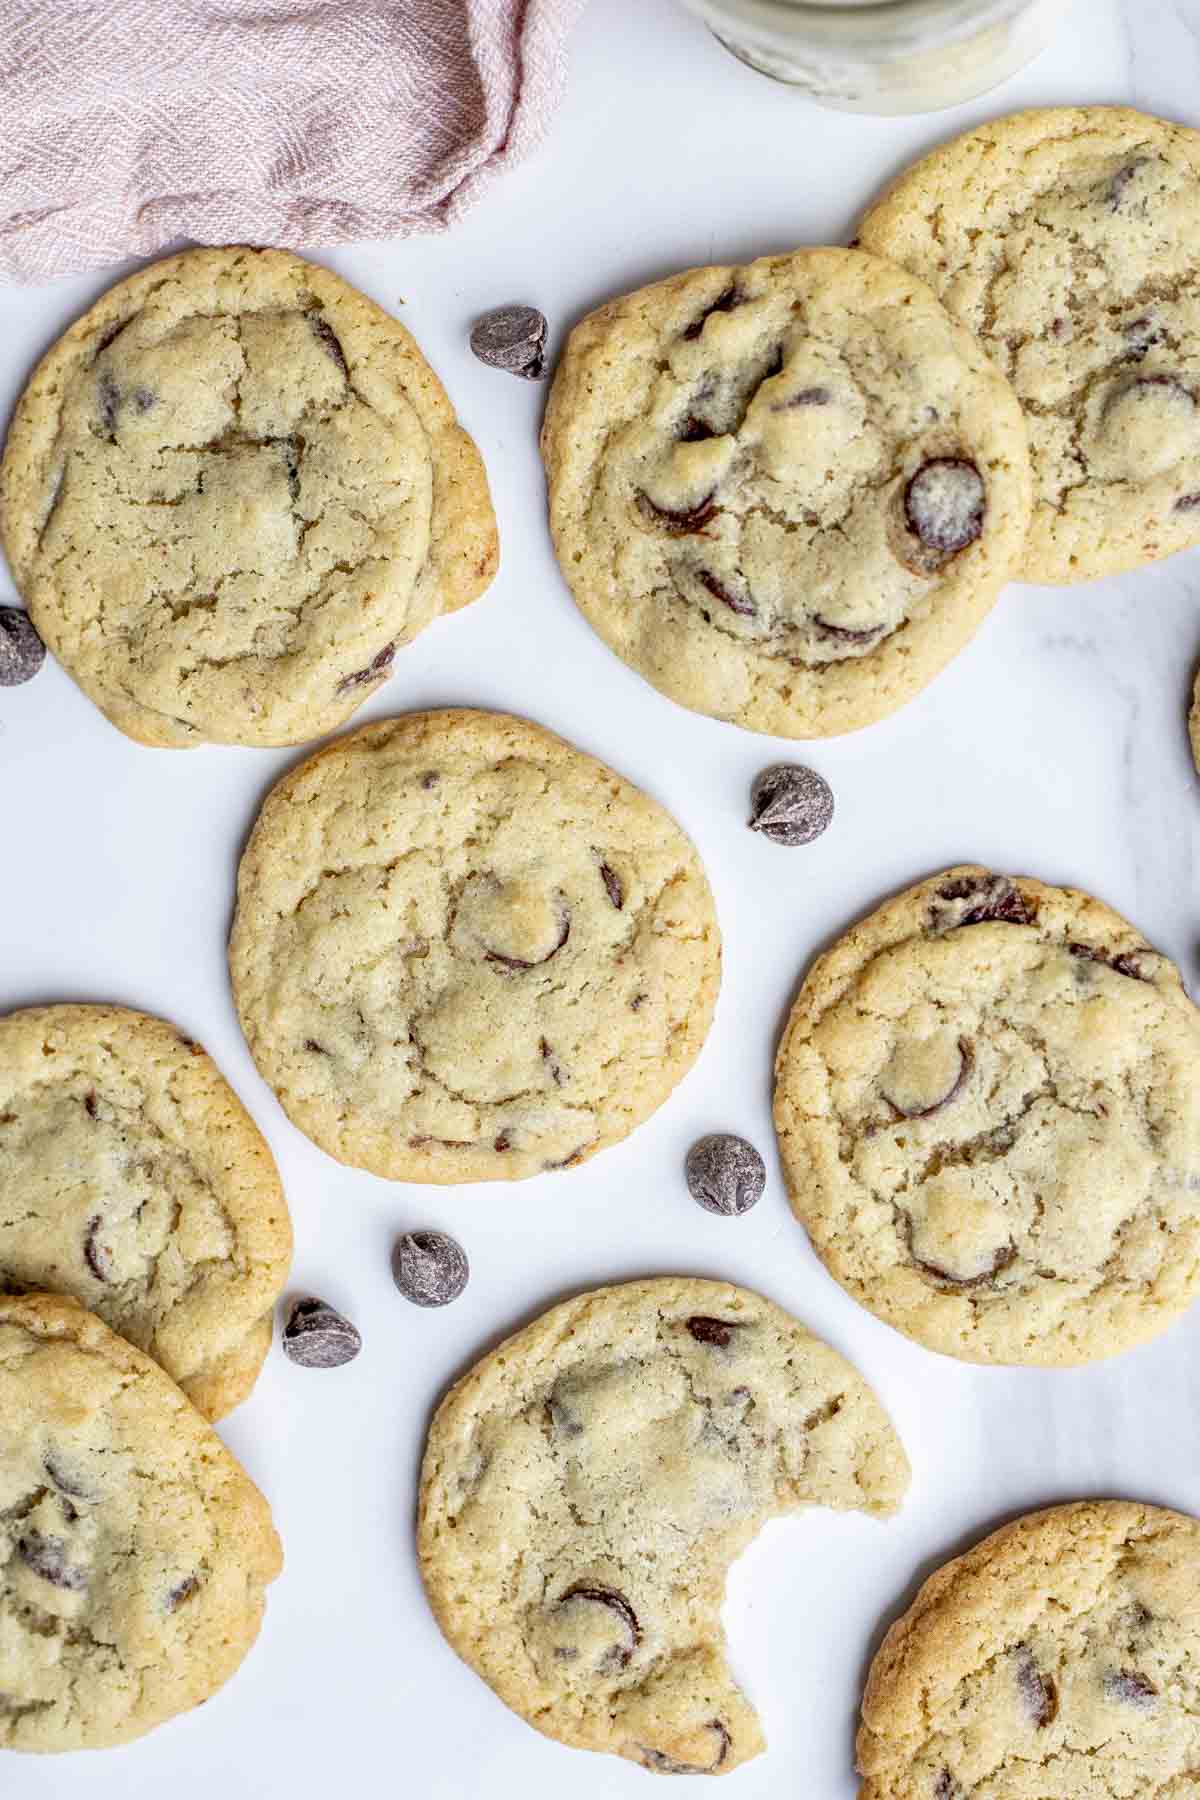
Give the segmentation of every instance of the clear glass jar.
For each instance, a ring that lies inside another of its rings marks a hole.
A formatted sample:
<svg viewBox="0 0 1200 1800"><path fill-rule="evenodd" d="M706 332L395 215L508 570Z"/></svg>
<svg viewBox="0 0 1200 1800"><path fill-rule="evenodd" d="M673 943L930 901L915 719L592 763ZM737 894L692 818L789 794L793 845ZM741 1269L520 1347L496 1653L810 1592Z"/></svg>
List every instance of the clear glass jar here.
<svg viewBox="0 0 1200 1800"><path fill-rule="evenodd" d="M983 93L1020 68L1043 48L1061 20L1069 0L684 0L710 27L721 43L741 60L776 79L796 85L822 104L845 110L887 114L932 111Z"/></svg>

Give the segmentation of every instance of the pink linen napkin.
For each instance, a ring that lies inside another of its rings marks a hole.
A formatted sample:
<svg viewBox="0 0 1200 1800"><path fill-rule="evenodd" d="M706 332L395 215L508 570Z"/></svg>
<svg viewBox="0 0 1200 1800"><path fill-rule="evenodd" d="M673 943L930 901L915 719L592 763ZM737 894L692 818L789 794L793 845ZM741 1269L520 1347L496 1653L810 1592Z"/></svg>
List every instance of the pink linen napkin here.
<svg viewBox="0 0 1200 1800"><path fill-rule="evenodd" d="M38 282L152 252L180 237L207 243L246 242L300 248L443 229L473 202L493 174L537 145L554 108L563 79L566 34L583 0L0 0L0 279Z"/></svg>

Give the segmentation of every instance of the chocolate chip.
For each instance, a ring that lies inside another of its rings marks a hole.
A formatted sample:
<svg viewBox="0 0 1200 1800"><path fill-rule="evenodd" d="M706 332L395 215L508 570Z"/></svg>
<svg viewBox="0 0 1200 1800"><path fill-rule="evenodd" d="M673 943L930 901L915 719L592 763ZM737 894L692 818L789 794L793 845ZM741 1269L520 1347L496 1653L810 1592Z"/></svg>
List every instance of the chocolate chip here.
<svg viewBox="0 0 1200 1800"><path fill-rule="evenodd" d="M328 1050L318 1042L311 1038L304 1040L304 1049L308 1052L325 1056L329 1055Z"/></svg>
<svg viewBox="0 0 1200 1800"><path fill-rule="evenodd" d="M173 1611L190 1599L199 1591L200 1583L198 1576L190 1574L174 1586L167 1592L164 1603L167 1611Z"/></svg>
<svg viewBox="0 0 1200 1800"><path fill-rule="evenodd" d="M493 1150L497 1153L505 1153L511 1149L511 1139L507 1130L503 1130L494 1137Z"/></svg>
<svg viewBox="0 0 1200 1800"><path fill-rule="evenodd" d="M675 1774L713 1773L722 1766L726 1759L731 1745L731 1737L722 1722L713 1719L705 1728L718 1735L719 1745L715 1759L707 1765L688 1764L680 1762L655 1749L641 1746L643 1766L658 1773Z"/></svg>
<svg viewBox="0 0 1200 1800"><path fill-rule="evenodd" d="M937 899L930 910L930 924L933 931L945 931L987 922L1001 922L1023 925L1033 924L1033 913L1021 893L1007 877L992 875L961 877L945 884L937 890Z"/></svg>
<svg viewBox="0 0 1200 1800"><path fill-rule="evenodd" d="M933 1789L935 1800L961 1800L963 1790L959 1786L952 1776L948 1768L942 1768Z"/></svg>
<svg viewBox="0 0 1200 1800"><path fill-rule="evenodd" d="M1146 951L1120 953L1113 956L1091 946L1071 941L1067 946L1069 953L1084 960L1105 965L1123 976L1144 982L1148 979L1138 961L1138 956L1142 954L1156 955L1146 947Z"/></svg>
<svg viewBox="0 0 1200 1800"><path fill-rule="evenodd" d="M1175 503L1173 509L1177 513L1186 513L1200 509L1200 492L1181 496ZM2 678L0 678L0 684L2 684Z"/></svg>
<svg viewBox="0 0 1200 1800"><path fill-rule="evenodd" d="M106 370L101 373L97 381L97 402L101 426L107 436L115 439L115 430L122 399L120 390L110 373Z"/></svg>
<svg viewBox="0 0 1200 1800"><path fill-rule="evenodd" d="M554 1433L565 1438L575 1438L583 1434L583 1425L569 1403L564 1400L556 1386L546 1401L546 1411Z"/></svg>
<svg viewBox="0 0 1200 1800"><path fill-rule="evenodd" d="M1106 1673L1103 1680L1104 1692L1108 1698L1142 1710L1150 1710L1158 1699L1158 1689L1146 1676L1135 1670L1123 1669Z"/></svg>
<svg viewBox="0 0 1200 1800"><path fill-rule="evenodd" d="M677 510L660 507L641 491L636 495L637 504L644 517L655 523L663 525L674 535L685 535L699 532L709 523L719 510L715 503L715 489L693 508Z"/></svg>
<svg viewBox="0 0 1200 1800"><path fill-rule="evenodd" d="M918 1119L932 1116L951 1104L960 1094L972 1070L974 1060L971 1042L961 1037L958 1041L959 1068L943 1094L926 1105L918 1107L905 1106L882 1085L880 1090L884 1098L901 1119Z"/></svg>
<svg viewBox="0 0 1200 1800"><path fill-rule="evenodd" d="M436 787L440 780L439 772L435 770L427 770L420 776L420 785L423 790L430 791Z"/></svg>
<svg viewBox="0 0 1200 1800"><path fill-rule="evenodd" d="M703 1315L692 1315L686 1322L689 1333L697 1342L721 1348L728 1347L734 1333L741 1328L741 1321L726 1321Z"/></svg>
<svg viewBox="0 0 1200 1800"><path fill-rule="evenodd" d="M341 342L324 318L319 312L308 312L307 317L309 326L321 347L335 364L345 380L349 381L349 369Z"/></svg>
<svg viewBox="0 0 1200 1800"><path fill-rule="evenodd" d="M677 436L677 441L687 443L709 440L717 435L709 425L694 414L688 414Z"/></svg>
<svg viewBox="0 0 1200 1800"><path fill-rule="evenodd" d="M528 379L541 379L546 373L544 350L548 323L541 312L531 306L512 304L493 309L476 320L470 335L470 348L477 358L486 364Z"/></svg>
<svg viewBox="0 0 1200 1800"><path fill-rule="evenodd" d="M709 317L718 312L729 312L741 303L741 296L735 284L731 284L705 309L706 310L683 331L682 335L685 340L695 340L701 335L704 325Z"/></svg>
<svg viewBox="0 0 1200 1800"><path fill-rule="evenodd" d="M83 1103L88 1116L94 1120L97 1118L97 1097L95 1091L91 1090L84 1098Z"/></svg>
<svg viewBox="0 0 1200 1800"><path fill-rule="evenodd" d="M1120 210L1129 184L1141 169L1149 163L1150 158L1143 155L1134 158L1118 170L1111 179L1108 190L1108 200L1111 210L1115 212Z"/></svg>
<svg viewBox="0 0 1200 1800"><path fill-rule="evenodd" d="M777 764L760 771L751 786L751 813L748 823L750 829L760 833L773 843L789 847L797 847L812 842L827 829L833 817L834 799L830 785L819 773L803 765Z"/></svg>
<svg viewBox="0 0 1200 1800"><path fill-rule="evenodd" d="M110 1281L111 1263L111 1250L100 1241L99 1235L102 1224L101 1215L94 1215L89 1221L85 1234L83 1245L83 1255L88 1266L99 1281L106 1283Z"/></svg>
<svg viewBox="0 0 1200 1800"><path fill-rule="evenodd" d="M513 971L525 971L544 964L550 960L564 947L568 940L571 926L570 915L564 910L561 915L559 937L550 950L542 957L532 960L528 960L512 957L497 951L485 950L486 960L505 969Z"/></svg>
<svg viewBox="0 0 1200 1800"><path fill-rule="evenodd" d="M913 1255L912 1260L915 1267L935 1280L961 1290L976 1289L985 1286L1017 1259L1016 1247L1010 1243L996 1252L989 1267L979 1274L969 1277L960 1276L947 1270L940 1266ZM908 1228L910 1255L911 1251L912 1228L910 1219Z"/></svg>
<svg viewBox="0 0 1200 1800"><path fill-rule="evenodd" d="M564 1073L547 1039L543 1036L540 1041L540 1048L542 1059L546 1064L555 1085L562 1085L564 1078Z"/></svg>
<svg viewBox="0 0 1200 1800"><path fill-rule="evenodd" d="M757 610L752 599L747 595L739 595L708 570L699 570L696 574L697 581L711 594L735 614L746 617L757 617Z"/></svg>
<svg viewBox="0 0 1200 1800"><path fill-rule="evenodd" d="M1151 315L1145 315L1126 324L1123 328L1123 335L1128 346L1128 355L1135 360L1141 360L1147 353L1149 349L1163 340L1164 334L1163 329Z"/></svg>
<svg viewBox="0 0 1200 1800"><path fill-rule="evenodd" d="M719 1133L706 1135L693 1144L687 1155L685 1166L686 1181L691 1194L706 1210L722 1216L740 1216L755 1205L764 1191L766 1174L762 1157L753 1145L740 1136Z"/></svg>
<svg viewBox="0 0 1200 1800"><path fill-rule="evenodd" d="M284 1353L295 1363L309 1368L331 1368L341 1366L356 1357L362 1346L361 1334L353 1324L336 1310L318 1298L305 1298L293 1304L282 1335Z"/></svg>
<svg viewBox="0 0 1200 1800"><path fill-rule="evenodd" d="M1015 1650L1017 1688L1027 1715L1040 1730L1049 1726L1057 1715L1059 1706L1057 1686L1053 1679L1040 1669L1028 1646L1022 1645Z"/></svg>
<svg viewBox="0 0 1200 1800"><path fill-rule="evenodd" d="M787 400L774 403L770 410L780 412L797 408L822 407L830 405L833 399L832 391L828 387L820 386L811 386L800 390Z"/></svg>
<svg viewBox="0 0 1200 1800"><path fill-rule="evenodd" d="M41 668L45 658L45 648L40 637L26 613L14 607L2 606L0 610L0 687L15 687L32 679Z"/></svg>
<svg viewBox="0 0 1200 1800"><path fill-rule="evenodd" d="M88 1584L85 1572L71 1565L67 1559L67 1546L63 1539L32 1530L23 1535L17 1542L17 1551L23 1562L38 1576L52 1585L67 1591L84 1591Z"/></svg>
<svg viewBox="0 0 1200 1800"><path fill-rule="evenodd" d="M1195 395L1183 382L1174 375L1162 373L1138 376L1114 388L1107 396L1104 407L1106 413L1120 402L1131 398L1137 401L1148 400L1165 393L1172 402L1183 402L1185 406L1194 409L1196 404Z"/></svg>
<svg viewBox="0 0 1200 1800"><path fill-rule="evenodd" d="M616 1650L613 1659L617 1667L623 1668L629 1663L636 1648L640 1645L642 1636L640 1625L633 1607L620 1593L603 1587L578 1584L566 1590L557 1603L559 1609L577 1601L604 1606L618 1617L626 1629L628 1643Z"/></svg>
<svg viewBox="0 0 1200 1800"><path fill-rule="evenodd" d="M848 645L868 645L879 639L888 630L885 624L873 625L858 629L850 628L831 623L820 615L814 615L812 623L821 636Z"/></svg>
<svg viewBox="0 0 1200 1800"><path fill-rule="evenodd" d="M963 458L938 458L925 463L910 480L905 492L904 509L908 526L926 550L943 562L959 553L981 535L986 503L986 487L975 464Z"/></svg>
<svg viewBox="0 0 1200 1800"><path fill-rule="evenodd" d="M393 1253L392 1266L396 1286L407 1299L422 1307L439 1307L456 1300L466 1287L469 1276L469 1265L465 1252L454 1238L440 1231L419 1231L405 1234L398 1239Z"/></svg>
<svg viewBox="0 0 1200 1800"><path fill-rule="evenodd" d="M349 675L340 682L336 691L340 695L351 691L357 688L383 679L391 669L395 655L395 645L389 642L377 654L368 666Z"/></svg>
<svg viewBox="0 0 1200 1800"><path fill-rule="evenodd" d="M73 1476L68 1474L63 1464L54 1453L47 1453L43 1460L43 1466L52 1483L59 1492L75 1499L88 1499L92 1497L89 1491Z"/></svg>
<svg viewBox="0 0 1200 1800"><path fill-rule="evenodd" d="M620 879L607 863L602 863L600 867L600 874L608 896L615 909L622 910L624 902L624 893Z"/></svg>
<svg viewBox="0 0 1200 1800"><path fill-rule="evenodd" d="M153 408L157 402L157 397L150 389L140 386L134 389L132 397L136 409L140 414L144 414Z"/></svg>

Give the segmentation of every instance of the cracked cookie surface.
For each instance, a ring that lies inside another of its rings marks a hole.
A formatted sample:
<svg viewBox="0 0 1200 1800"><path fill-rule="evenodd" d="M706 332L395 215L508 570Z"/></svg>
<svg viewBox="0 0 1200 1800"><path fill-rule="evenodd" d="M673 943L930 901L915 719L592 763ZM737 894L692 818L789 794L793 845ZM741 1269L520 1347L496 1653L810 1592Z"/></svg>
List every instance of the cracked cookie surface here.
<svg viewBox="0 0 1200 1800"><path fill-rule="evenodd" d="M991 1536L927 1580L909 1611L890 1629L873 1663L864 1698L858 1748L862 1800L1131 1800L1180 1800L1195 1794L1200 1757L1200 1522L1144 1503L1089 1500L1026 1516Z"/></svg>
<svg viewBox="0 0 1200 1800"><path fill-rule="evenodd" d="M1174 966L1110 908L1085 894L967 866L935 876L882 906L815 963L796 999L777 1059L775 1117L792 1206L833 1276L866 1308L926 1346L971 1361L1060 1365L1098 1360L1156 1335L1183 1313L1200 1287L1200 1022Z"/></svg>
<svg viewBox="0 0 1200 1800"><path fill-rule="evenodd" d="M917 694L972 637L1021 555L1031 502L1025 428L1014 395L980 349L926 287L889 263L857 251L820 249L762 259L750 265L692 270L608 304L576 326L556 376L542 437L557 558L581 610L613 650L659 690L694 710L775 735L802 738L848 732L883 717Z"/></svg>
<svg viewBox="0 0 1200 1800"><path fill-rule="evenodd" d="M115 1006L61 1005L18 1011L0 1019L0 1290L47 1290L72 1295L160 1363L206 1416L219 1419L250 1392L270 1344L273 1307L286 1280L291 1252L291 1222L273 1158L253 1122L202 1048L165 1021Z"/></svg>
<svg viewBox="0 0 1200 1800"><path fill-rule="evenodd" d="M391 1179L443 1182L515 1179L574 1164L623 1137L661 1105L695 1059L707 1034L719 982L720 940L710 891L693 845L660 806L612 771L536 725L505 715L447 709L365 727L325 749L283 779L266 800L242 861L230 960L238 1011L252 1054L292 1120L332 1156Z"/></svg>
<svg viewBox="0 0 1200 1800"><path fill-rule="evenodd" d="M812 1504L887 1516L908 1489L909 1465L885 1412L854 1368L776 1305L744 1289L718 1282L662 1277L598 1290L557 1306L483 1359L446 1397L432 1423L422 1471L418 1539L422 1574L434 1613L450 1644L507 1704L545 1734L574 1746L619 1754L658 1773L725 1774L764 1748L758 1719L728 1668L720 1616L727 1568L768 1519Z"/></svg>
<svg viewBox="0 0 1200 1800"><path fill-rule="evenodd" d="M0 1298L0 1748L43 1752L105 1747L129 1741L211 1696L234 1672L258 1635L266 1586L280 1571L281 1553L266 1501L204 1420L160 1367L72 1300L40 1295Z"/></svg>
<svg viewBox="0 0 1200 1800"><path fill-rule="evenodd" d="M1130 569L1200 542L1200 256L1195 245L1200 203L1200 133L1123 107L1041 109L994 121L938 149L903 175L859 228L862 245L898 261L931 284L953 313L976 333L1015 388L1026 414L1035 481L1035 508L1022 574L1031 581L1070 582Z"/></svg>
<svg viewBox="0 0 1200 1800"><path fill-rule="evenodd" d="M284 252L234 248L190 251L147 268L107 293L44 358L17 406L0 470L0 532L15 578L41 636L87 694L124 733L150 745L182 747L206 741L258 745L301 743L339 726L390 673L396 653L438 615L471 601L488 584L497 564L495 524L481 460L410 334L336 275Z"/></svg>

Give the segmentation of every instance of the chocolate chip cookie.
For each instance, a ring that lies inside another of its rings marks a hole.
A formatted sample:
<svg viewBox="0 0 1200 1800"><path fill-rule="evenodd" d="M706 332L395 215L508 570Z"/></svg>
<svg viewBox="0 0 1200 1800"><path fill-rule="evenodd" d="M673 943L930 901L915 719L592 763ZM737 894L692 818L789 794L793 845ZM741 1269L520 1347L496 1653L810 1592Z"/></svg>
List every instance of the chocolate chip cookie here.
<svg viewBox="0 0 1200 1800"><path fill-rule="evenodd" d="M764 1748L758 1719L727 1666L720 1614L727 1568L768 1519L812 1504L888 1515L908 1488L908 1461L881 1406L854 1368L781 1309L754 1293L720 1282L667 1277L600 1289L557 1306L481 1361L447 1396L432 1423L422 1471L418 1541L423 1580L438 1622L452 1646L506 1703L546 1735L578 1747L618 1754L661 1774L725 1774Z"/></svg>
<svg viewBox="0 0 1200 1800"><path fill-rule="evenodd" d="M230 961L239 1014L253 1057L293 1121L332 1156L392 1179L429 1182L510 1180L575 1165L622 1138L660 1106L696 1058L707 1034L719 982L720 942L711 895L695 849L663 809L611 770L528 721L497 714L446 709L369 726L326 748L284 778L267 799L242 861Z"/></svg>
<svg viewBox="0 0 1200 1800"><path fill-rule="evenodd" d="M990 355L1013 383L1026 414L1034 472L1035 510L1022 572L1029 580L1065 583L1126 570L1200 542L1200 252L1195 229L1200 207L1200 133L1120 106L1035 110L991 122L939 149L904 174L859 228L862 245L900 262L932 285L956 317L979 335Z"/></svg>
<svg viewBox="0 0 1200 1800"><path fill-rule="evenodd" d="M44 1295L0 1298L0 1748L41 1752L99 1748L126 1742L207 1699L232 1675L257 1637L266 1586L280 1572L281 1552L265 1499L162 1368L72 1300Z"/></svg>
<svg viewBox="0 0 1200 1800"><path fill-rule="evenodd" d="M882 906L814 964L795 1003L777 1059L775 1118L793 1208L831 1272L863 1305L920 1343L969 1361L1063 1365L1104 1358L1159 1333L1185 1310L1200 1287L1200 1017L1183 990L1178 970L1110 908L1080 892L963 866L931 878Z"/></svg>
<svg viewBox="0 0 1200 1800"><path fill-rule="evenodd" d="M605 306L575 328L556 377L543 433L553 533L562 570L581 609L613 650L662 692L695 710L763 732L801 738L848 732L887 715L919 692L970 639L1020 558L1029 515L1030 483L1025 431L1016 398L977 345L925 286L891 264L855 250L817 249L761 259L747 267L692 270Z"/></svg>
<svg viewBox="0 0 1200 1800"><path fill-rule="evenodd" d="M1029 1515L999 1531L930 1577L905 1616L892 1626L874 1661L866 1689L858 1745L862 1800L963 1800L972 1793L993 1800L1031 1800L1032 1796L1094 1800L1195 1795L1200 1755L1200 1619L1195 1597L1200 1580L1200 1522L1148 1504L1091 1499Z"/></svg>
<svg viewBox="0 0 1200 1800"><path fill-rule="evenodd" d="M339 726L389 676L397 652L437 616L476 598L497 567L495 526L482 463L413 339L394 319L331 273L284 252L238 248L194 250L147 268L110 291L48 352L18 404L0 471L0 536L37 630L91 699L129 736L157 746L293 744Z"/></svg>
<svg viewBox="0 0 1200 1800"><path fill-rule="evenodd" d="M288 1273L291 1250L289 1215L271 1151L203 1048L160 1019L112 1006L60 1005L15 1012L0 1020L0 1291L47 1290L72 1295L158 1361L206 1416L219 1419L250 1392L270 1344L273 1308Z"/></svg>

